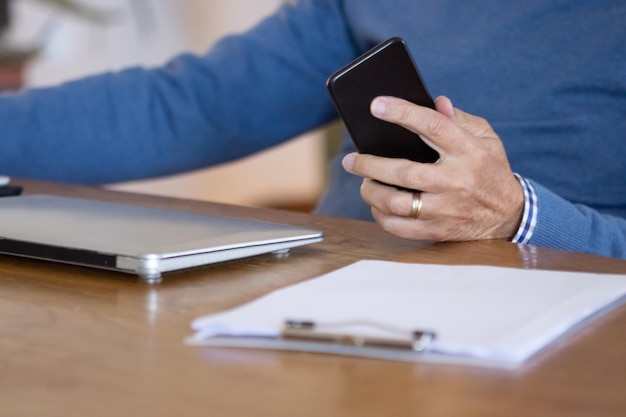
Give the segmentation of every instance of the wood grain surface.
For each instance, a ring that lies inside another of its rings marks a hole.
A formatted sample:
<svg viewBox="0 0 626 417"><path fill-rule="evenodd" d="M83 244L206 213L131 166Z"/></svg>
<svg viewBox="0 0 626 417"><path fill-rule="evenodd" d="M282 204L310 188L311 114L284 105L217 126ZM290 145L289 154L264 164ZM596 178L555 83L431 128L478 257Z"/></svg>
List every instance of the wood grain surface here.
<svg viewBox="0 0 626 417"><path fill-rule="evenodd" d="M485 264L514 267L616 273L626 273L626 261L517 245L500 241L437 244L398 239L380 230L375 224L285 211L241 207L107 191L98 188L19 180L26 193L46 193L283 222L323 229L326 239L321 243L295 249L286 258L266 255L166 274L159 285L146 285L132 275L0 255L0 416L136 416L447 416L616 416L626 416L626 307L621 307L582 330L560 340L531 359L521 370L513 372L458 366L404 363L306 353L193 347L184 344L192 318L239 305L281 287L318 276L361 259L377 259L436 264Z"/></svg>

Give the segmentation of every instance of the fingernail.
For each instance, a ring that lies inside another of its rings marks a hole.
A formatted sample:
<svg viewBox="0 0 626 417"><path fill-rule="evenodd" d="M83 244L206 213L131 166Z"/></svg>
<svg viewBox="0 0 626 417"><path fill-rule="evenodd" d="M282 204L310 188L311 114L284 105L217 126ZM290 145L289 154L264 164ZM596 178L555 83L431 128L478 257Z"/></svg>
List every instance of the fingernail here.
<svg viewBox="0 0 626 417"><path fill-rule="evenodd" d="M388 107L387 102L383 99L379 97L373 100L371 104L371 111L373 115L378 116L383 116L387 113Z"/></svg>
<svg viewBox="0 0 626 417"><path fill-rule="evenodd" d="M353 153L352 153L345 156L342 161L342 166L343 166L345 170L350 171L352 170L354 166L355 158Z"/></svg>

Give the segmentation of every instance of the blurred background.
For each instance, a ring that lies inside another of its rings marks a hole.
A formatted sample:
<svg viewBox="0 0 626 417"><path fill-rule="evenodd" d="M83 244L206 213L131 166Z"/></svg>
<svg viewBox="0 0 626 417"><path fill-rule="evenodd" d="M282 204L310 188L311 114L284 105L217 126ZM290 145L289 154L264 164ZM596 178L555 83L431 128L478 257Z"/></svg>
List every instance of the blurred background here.
<svg viewBox="0 0 626 417"><path fill-rule="evenodd" d="M108 70L116 70L132 65L153 66L162 64L170 57L183 51L204 52L221 36L245 30L281 5L281 0L0 0L0 89L13 90L22 88L55 85L67 80ZM305 211L312 208L325 187L325 166L329 150L327 130L307 134L279 147L236 162L197 172L155 180L107 185L113 189L254 206L284 208Z"/></svg>

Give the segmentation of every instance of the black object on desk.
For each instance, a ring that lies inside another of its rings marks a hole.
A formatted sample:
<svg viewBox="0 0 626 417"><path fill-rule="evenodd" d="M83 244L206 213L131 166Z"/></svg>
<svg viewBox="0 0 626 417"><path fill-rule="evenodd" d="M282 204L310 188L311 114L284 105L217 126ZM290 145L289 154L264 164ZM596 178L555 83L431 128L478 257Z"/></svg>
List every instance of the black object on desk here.
<svg viewBox="0 0 626 417"><path fill-rule="evenodd" d="M5 186L0 186L0 197L16 196L21 194L22 190L22 186L10 185L3 185Z"/></svg>

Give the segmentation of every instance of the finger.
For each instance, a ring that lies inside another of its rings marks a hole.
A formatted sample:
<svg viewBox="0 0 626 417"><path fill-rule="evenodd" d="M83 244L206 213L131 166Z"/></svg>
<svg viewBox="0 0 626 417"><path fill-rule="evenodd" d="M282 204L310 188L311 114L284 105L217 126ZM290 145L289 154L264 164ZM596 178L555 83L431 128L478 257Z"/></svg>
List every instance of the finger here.
<svg viewBox="0 0 626 417"><path fill-rule="evenodd" d="M379 226L387 232L402 238L417 240L423 240L436 241L440 238L433 232L435 223L431 220L421 218L417 219L413 219L409 217L401 217L392 215L382 212L375 208L372 208L372 215Z"/></svg>
<svg viewBox="0 0 626 417"><path fill-rule="evenodd" d="M458 126L467 132L475 136L482 138L491 138L496 136L490 124L483 118L471 115L459 109L455 108L449 98L444 96L440 96L435 99L435 107L437 111L443 114L451 120Z"/></svg>
<svg viewBox="0 0 626 417"><path fill-rule="evenodd" d="M431 197L426 193L401 190L366 178L362 183L360 192L363 199L366 203L379 212L389 216L401 217L413 220L420 219L428 219L428 213L424 210L425 204L424 202Z"/></svg>
<svg viewBox="0 0 626 417"><path fill-rule="evenodd" d="M411 189L418 189L422 191L439 191L441 181L439 180L437 164L423 164L399 158L388 158L365 154L352 153L345 156L342 162L344 169L352 174L366 178L371 178L376 180L380 183Z"/></svg>
<svg viewBox="0 0 626 417"><path fill-rule="evenodd" d="M453 121L456 121L455 109L450 99L445 96L439 96L434 100L435 108L436 110L447 117Z"/></svg>
<svg viewBox="0 0 626 417"><path fill-rule="evenodd" d="M404 205L397 210L409 210L400 215L381 209L382 205L373 205L371 211L375 221L384 230L394 235L405 238L420 240L447 241L454 240L468 240L471 232L471 223L467 222L469 218L466 212L460 212L456 210L454 204L450 204L448 199L444 196L439 194L421 193L421 211L418 218L408 216L413 197L404 195ZM364 187L364 193L372 191Z"/></svg>
<svg viewBox="0 0 626 417"><path fill-rule="evenodd" d="M467 145L465 138L466 132L462 129L452 120L442 113L427 107L419 106L402 99L384 96L375 98L371 104L371 111L372 115L382 120L399 125L421 136L427 143L441 154L445 154L458 150L463 151Z"/></svg>

